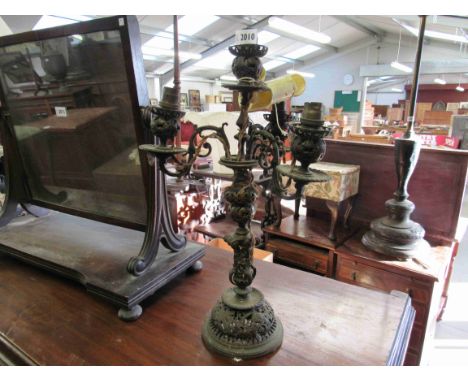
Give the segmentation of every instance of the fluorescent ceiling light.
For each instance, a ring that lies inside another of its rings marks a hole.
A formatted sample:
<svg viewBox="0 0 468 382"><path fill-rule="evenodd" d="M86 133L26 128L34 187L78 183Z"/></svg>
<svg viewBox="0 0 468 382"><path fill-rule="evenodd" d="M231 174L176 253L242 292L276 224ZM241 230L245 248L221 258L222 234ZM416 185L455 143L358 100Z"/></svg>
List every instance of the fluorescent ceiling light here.
<svg viewBox="0 0 468 382"><path fill-rule="evenodd" d="M298 74L304 77L313 78L315 77L315 74L307 72L304 72L292 70L287 70L287 74Z"/></svg>
<svg viewBox="0 0 468 382"><path fill-rule="evenodd" d="M455 90L460 92L464 92L466 90L461 86L460 85L456 87Z"/></svg>
<svg viewBox="0 0 468 382"><path fill-rule="evenodd" d="M434 82L439 84L444 85L446 84L446 81L443 79L438 78L434 79Z"/></svg>
<svg viewBox="0 0 468 382"><path fill-rule="evenodd" d="M154 71L155 74L160 75L167 73L169 70L173 69L173 64L166 63L168 64L165 64L155 70Z"/></svg>
<svg viewBox="0 0 468 382"><path fill-rule="evenodd" d="M285 62L280 60L272 60L263 64L263 66L267 71L275 68L284 64L285 64Z"/></svg>
<svg viewBox="0 0 468 382"><path fill-rule="evenodd" d="M144 42L143 47L150 47L164 49L173 49L174 45L172 39L159 36L155 36L148 40L145 44Z"/></svg>
<svg viewBox="0 0 468 382"><path fill-rule="evenodd" d="M305 56L320 49L319 47L312 45L306 45L289 53L284 55L285 57L293 59L297 59L301 57Z"/></svg>
<svg viewBox="0 0 468 382"><path fill-rule="evenodd" d="M268 20L268 26L272 29L281 33L295 35L309 40L325 44L331 43L331 39L328 35L318 32L312 30L299 25L277 17L270 17Z"/></svg>
<svg viewBox="0 0 468 382"><path fill-rule="evenodd" d="M189 15L181 17L178 21L178 28L179 34L184 35L192 35L203 29L220 18L216 16L194 16L196 15L188 16ZM174 43L172 38L163 37L163 34L158 33L148 41L142 45L144 47L148 46L151 47L165 49L173 49ZM164 31L172 33L173 31L173 26L172 24L168 27Z"/></svg>
<svg viewBox="0 0 468 382"><path fill-rule="evenodd" d="M429 30L425 30L424 35L425 37L429 37L439 39L451 41L467 43L468 41L468 40L465 36L461 35L450 34L434 31ZM414 35L417 37L419 34L419 30L404 23L400 23L403 27L409 31Z"/></svg>
<svg viewBox="0 0 468 382"><path fill-rule="evenodd" d="M229 70L235 57L227 50L224 50L203 59L199 61L193 65L199 68L216 69L221 69L219 70L227 69Z"/></svg>
<svg viewBox="0 0 468 382"><path fill-rule="evenodd" d="M163 49L147 46L143 46L142 48L142 52L144 55L156 57L158 56L173 57L174 57L174 52L173 50ZM202 58L201 54L197 53L183 51L179 51L179 57L182 59L192 59L199 60Z"/></svg>
<svg viewBox="0 0 468 382"><path fill-rule="evenodd" d="M378 78L381 80L386 80L392 78L392 76L382 76Z"/></svg>
<svg viewBox="0 0 468 382"><path fill-rule="evenodd" d="M403 92L403 90L398 88L391 88L392 91L397 92Z"/></svg>
<svg viewBox="0 0 468 382"><path fill-rule="evenodd" d="M237 78L235 76L231 75L221 75L220 78L221 80L230 81L237 81Z"/></svg>
<svg viewBox="0 0 468 382"><path fill-rule="evenodd" d="M413 69L408 66L407 66L396 61L395 61L391 63L391 67L395 68L396 69L407 73L411 73Z"/></svg>
<svg viewBox="0 0 468 382"><path fill-rule="evenodd" d="M212 15L195 14L184 16L178 19L178 30L179 34L185 35L189 36L195 34L203 29L207 27L219 19L219 17ZM173 32L173 24L164 30L169 32Z"/></svg>
<svg viewBox="0 0 468 382"><path fill-rule="evenodd" d="M87 21L92 19L90 17L77 15L78 16L69 16L47 15L43 15L39 20L32 29L35 30L43 29L53 27L71 24L76 23L82 21Z"/></svg>
<svg viewBox="0 0 468 382"><path fill-rule="evenodd" d="M280 37L279 35L268 31L262 31L258 33L258 44L263 45L265 45L270 42Z"/></svg>

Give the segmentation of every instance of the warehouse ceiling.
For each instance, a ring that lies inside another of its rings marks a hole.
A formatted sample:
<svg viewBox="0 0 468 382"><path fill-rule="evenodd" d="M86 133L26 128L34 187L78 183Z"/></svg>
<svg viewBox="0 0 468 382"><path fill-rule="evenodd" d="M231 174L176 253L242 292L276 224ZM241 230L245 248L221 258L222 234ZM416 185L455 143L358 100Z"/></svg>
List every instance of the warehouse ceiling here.
<svg viewBox="0 0 468 382"><path fill-rule="evenodd" d="M233 45L235 32L244 29L257 29L259 33L259 43L265 43L269 48L264 64L270 76L282 75L288 70L306 71L325 61L364 47L387 42L395 44L400 43L415 46L418 24L418 16L308 16L222 15L212 16L188 15L179 17L179 29L182 76L198 77L211 80L226 76L232 75L230 68L232 57L227 50L228 45ZM138 15L146 73L150 75L160 76L162 83L169 81L172 77L173 62L172 15ZM468 18L455 16L428 16L425 39L427 43L449 49L460 50L461 58L467 59L468 27ZM103 17L95 15L81 16L22 16L7 15L2 17L12 34L45 27L61 20L68 22ZM312 41L307 38L308 32L293 34L291 28L281 31L273 21L281 23L285 21L329 37L329 41L322 42Z"/></svg>

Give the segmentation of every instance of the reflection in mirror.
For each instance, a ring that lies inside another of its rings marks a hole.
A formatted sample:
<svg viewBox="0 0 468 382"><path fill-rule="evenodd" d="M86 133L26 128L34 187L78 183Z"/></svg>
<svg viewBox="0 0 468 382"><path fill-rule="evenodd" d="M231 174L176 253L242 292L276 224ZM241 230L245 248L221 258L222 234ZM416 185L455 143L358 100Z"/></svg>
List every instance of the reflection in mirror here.
<svg viewBox="0 0 468 382"><path fill-rule="evenodd" d="M137 140L122 45L118 31L105 31L43 40L36 43L26 43L5 47L0 54L0 76L11 116L32 199L36 201L126 221L145 224L146 218L146 206L141 167L137 150Z"/></svg>

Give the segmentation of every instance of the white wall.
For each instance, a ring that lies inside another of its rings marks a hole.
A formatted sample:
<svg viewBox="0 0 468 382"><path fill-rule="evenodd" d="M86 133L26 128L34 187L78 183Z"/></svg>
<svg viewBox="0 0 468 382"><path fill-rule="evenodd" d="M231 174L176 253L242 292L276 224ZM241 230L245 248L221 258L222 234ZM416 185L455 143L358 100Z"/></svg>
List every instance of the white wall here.
<svg viewBox="0 0 468 382"><path fill-rule="evenodd" d="M396 60L398 43L381 43L379 48L375 46L361 49L339 57L317 66L300 68L300 70L314 72L315 78L306 78L306 90L301 96L293 98L292 105L302 105L306 102L322 102L326 108L333 107L334 101L334 91L339 90L362 90L362 79L359 75L361 65L388 64ZM201 103L205 104L205 95L217 95L220 91L224 92L229 91L215 83L181 81L181 92L188 93L189 89L200 89ZM460 58L460 54L457 50L436 48L430 45L425 45L423 49L422 61L438 61L453 58ZM381 105L390 105L404 98L404 93L369 93L367 99L373 103ZM414 62L416 51L416 39L413 38L400 48L399 61L405 63L410 63ZM343 78L345 74L352 74L355 82L349 86L343 85ZM425 78L421 76L420 83L432 82L432 77ZM164 86L173 86L171 82Z"/></svg>
<svg viewBox="0 0 468 382"><path fill-rule="evenodd" d="M159 78L155 77L147 77L146 79L148 91L149 98L156 98L156 99L160 100L160 93Z"/></svg>
<svg viewBox="0 0 468 382"><path fill-rule="evenodd" d="M378 93L368 93L367 96L367 100L371 102L376 105L387 105L391 106L393 104L397 104L399 99L404 99L405 97L405 93L387 92L380 92Z"/></svg>
<svg viewBox="0 0 468 382"><path fill-rule="evenodd" d="M316 78L308 78L305 92L300 97L295 97L292 101L292 105L302 105L306 102L322 102L326 108L333 107L335 90L362 90L362 79L359 75L360 65L383 64L388 64L396 60L398 45L385 43L381 45L379 50L376 46L361 49L314 67L300 69L315 73ZM454 50L435 48L429 45L425 45L423 49L422 61L440 60L454 58L460 58L460 53ZM388 104L397 103L399 99L404 99L404 93L369 93L367 99L372 102L378 104ZM413 38L414 45L400 47L399 61L409 63L414 62L416 51L416 40ZM352 74L354 77L354 83L350 86L343 85L343 78L345 74ZM432 82L431 78L426 79L422 78L421 82Z"/></svg>

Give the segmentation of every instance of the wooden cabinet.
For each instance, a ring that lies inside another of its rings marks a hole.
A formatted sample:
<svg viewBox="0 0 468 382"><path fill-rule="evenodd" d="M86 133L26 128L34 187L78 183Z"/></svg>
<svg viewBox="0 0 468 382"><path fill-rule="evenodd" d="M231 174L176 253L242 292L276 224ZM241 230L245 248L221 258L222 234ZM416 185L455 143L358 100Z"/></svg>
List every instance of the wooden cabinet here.
<svg viewBox="0 0 468 382"><path fill-rule="evenodd" d="M287 264L301 269L330 277L333 277L335 258L334 252L336 248L355 232L351 229L345 229L339 225L336 229L336 235L337 239L333 241L328 238L330 226L329 220L300 216L298 220L294 220L293 215L283 219L280 227L269 226L264 228L265 240L265 246L267 250L273 252L274 262Z"/></svg>
<svg viewBox="0 0 468 382"><path fill-rule="evenodd" d="M320 274L330 276L333 269L333 251L315 246L309 246L282 239L276 238L274 239L270 239L266 244L266 249L274 254L274 260L278 263L285 263Z"/></svg>
<svg viewBox="0 0 468 382"><path fill-rule="evenodd" d="M337 280L371 289L389 292L396 290L406 293L411 297L412 305L416 312L415 320L405 361L405 365L416 365L423 364L432 339L434 334L436 321L443 303L442 294L452 256L453 248L449 246L432 247L430 253L421 253L416 258L405 261L398 261L385 257L367 249L362 245L360 240L364 231L361 231L335 250L336 258L336 269L335 276Z"/></svg>
<svg viewBox="0 0 468 382"><path fill-rule="evenodd" d="M12 115L16 123L23 123L35 120L42 119L55 114L55 107L63 107L70 108L87 107L92 104L92 94L90 86L82 86L61 91L54 89L50 90L48 94L44 95L35 95L31 92L27 92L15 97L11 96L8 100Z"/></svg>
<svg viewBox="0 0 468 382"><path fill-rule="evenodd" d="M381 255L367 249L360 242L365 229L348 236L340 227L340 241L333 243L327 239L326 222L318 219L301 217L296 221L291 217L284 220L279 228L265 227L266 241L266 249L274 253L274 262L281 263L335 279L342 282L389 293L397 290L411 296L411 303L415 311L415 320L404 365L415 365L424 364L424 359L434 334L436 321L445 304L450 265L456 250L456 245L431 247L431 253L422 253L414 259L406 261L399 261Z"/></svg>

